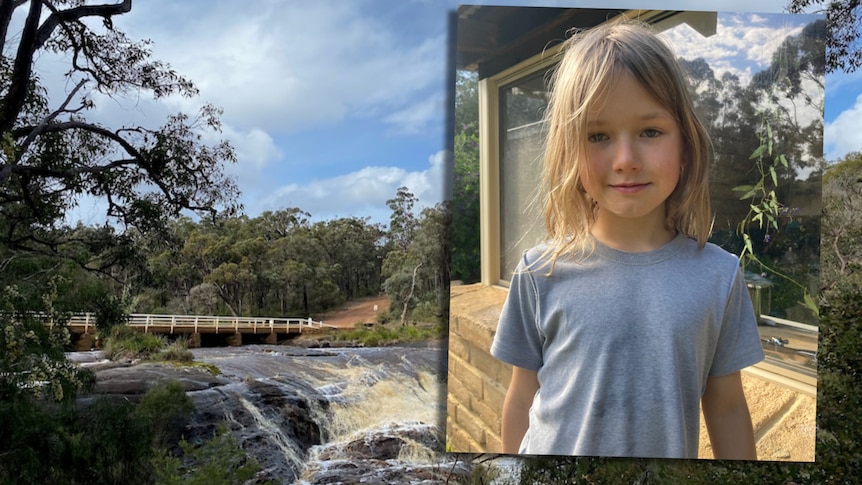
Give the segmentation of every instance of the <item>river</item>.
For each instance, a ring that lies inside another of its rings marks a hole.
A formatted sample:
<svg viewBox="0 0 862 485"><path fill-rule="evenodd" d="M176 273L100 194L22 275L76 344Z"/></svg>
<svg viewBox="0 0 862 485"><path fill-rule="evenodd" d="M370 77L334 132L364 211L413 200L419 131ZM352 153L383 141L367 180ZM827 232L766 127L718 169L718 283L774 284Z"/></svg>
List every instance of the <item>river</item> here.
<svg viewBox="0 0 862 485"><path fill-rule="evenodd" d="M209 438L218 424L225 421L241 447L261 465L259 481L272 480L278 483L443 483L454 474L469 473L469 467L450 454L445 456L446 352L445 343L441 346L313 349L272 345L193 349L195 360L215 365L222 373L214 381L187 386L188 394L195 403L196 411L184 434L191 443ZM152 368L134 367L97 372L100 380L153 380ZM71 357L77 361L98 360L98 354L84 353ZM195 382L196 376L179 376L189 382Z"/></svg>

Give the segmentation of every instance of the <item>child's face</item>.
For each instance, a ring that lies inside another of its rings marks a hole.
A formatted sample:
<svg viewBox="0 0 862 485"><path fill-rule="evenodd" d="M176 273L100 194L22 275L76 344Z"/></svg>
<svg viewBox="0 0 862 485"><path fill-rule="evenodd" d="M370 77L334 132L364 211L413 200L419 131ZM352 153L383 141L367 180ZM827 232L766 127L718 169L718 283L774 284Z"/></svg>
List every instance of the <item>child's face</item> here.
<svg viewBox="0 0 862 485"><path fill-rule="evenodd" d="M682 159L682 135L677 121L626 71L612 84L605 97L598 100L597 108L589 113L587 138L588 171L581 172L581 181L589 195L598 203L598 221L624 220L658 224L659 229L664 227L665 202L679 182Z"/></svg>

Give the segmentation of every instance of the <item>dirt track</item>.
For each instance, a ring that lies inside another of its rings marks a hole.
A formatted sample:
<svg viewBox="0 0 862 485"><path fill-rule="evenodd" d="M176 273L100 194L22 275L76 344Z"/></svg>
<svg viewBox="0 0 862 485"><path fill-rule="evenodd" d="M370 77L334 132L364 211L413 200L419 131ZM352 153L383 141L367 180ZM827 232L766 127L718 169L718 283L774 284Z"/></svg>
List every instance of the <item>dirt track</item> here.
<svg viewBox="0 0 862 485"><path fill-rule="evenodd" d="M389 305L389 299L385 296L379 296L359 299L348 302L339 309L322 314L312 316L316 320L321 321L326 324L332 325L343 328L353 328L355 324L359 322L368 323L376 322L377 313L388 309ZM373 310L375 305L377 305L377 311Z"/></svg>

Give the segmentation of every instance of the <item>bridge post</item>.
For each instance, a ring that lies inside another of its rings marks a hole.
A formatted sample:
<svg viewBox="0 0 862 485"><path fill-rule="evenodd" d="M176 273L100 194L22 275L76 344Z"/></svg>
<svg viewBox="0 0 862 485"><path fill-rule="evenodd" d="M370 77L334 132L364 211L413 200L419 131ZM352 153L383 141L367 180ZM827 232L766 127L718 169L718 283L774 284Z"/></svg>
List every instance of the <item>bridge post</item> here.
<svg viewBox="0 0 862 485"><path fill-rule="evenodd" d="M93 335L88 332L83 332L78 338L75 343L75 347L77 351L90 351L94 346L94 340Z"/></svg>
<svg viewBox="0 0 862 485"><path fill-rule="evenodd" d="M266 344L275 345L278 343L277 337L277 333L276 332L272 332L267 335L265 342Z"/></svg>
<svg viewBox="0 0 862 485"><path fill-rule="evenodd" d="M228 337L227 337L226 341L229 346L241 346L242 344L242 333L238 332Z"/></svg>
<svg viewBox="0 0 862 485"><path fill-rule="evenodd" d="M190 348L201 348L201 340L202 338L200 332L194 331L196 332L191 333L189 337L188 346Z"/></svg>

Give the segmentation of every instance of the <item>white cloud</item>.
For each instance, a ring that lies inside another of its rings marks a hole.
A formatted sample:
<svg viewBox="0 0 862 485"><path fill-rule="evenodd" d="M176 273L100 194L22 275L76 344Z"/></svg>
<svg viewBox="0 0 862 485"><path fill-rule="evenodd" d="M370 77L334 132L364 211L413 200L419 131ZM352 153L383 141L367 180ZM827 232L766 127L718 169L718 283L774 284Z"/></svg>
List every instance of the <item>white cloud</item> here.
<svg viewBox="0 0 862 485"><path fill-rule="evenodd" d="M438 94L408 106L400 111L394 112L383 119L384 122L392 126L391 132L402 134L415 134L424 132L432 123L439 123L441 116L445 109L445 103L443 93Z"/></svg>
<svg viewBox="0 0 862 485"><path fill-rule="evenodd" d="M409 171L401 167L381 166L369 166L353 172L331 178L313 181L305 185L289 184L274 191L273 195L262 201L260 210L275 210L287 207L298 207L320 219L335 216L370 216L374 222L384 222L388 220L389 210L385 201L394 197L398 188L405 185L419 200L416 209L434 205L443 199L443 188L447 162L452 156L442 150L429 156L427 169L420 171Z"/></svg>
<svg viewBox="0 0 862 485"><path fill-rule="evenodd" d="M837 160L852 151L857 151L862 150L862 132L859 128L862 124L862 95L859 94L853 107L840 113L832 122L826 124L824 128L824 147L825 155L827 160Z"/></svg>
<svg viewBox="0 0 862 485"><path fill-rule="evenodd" d="M705 38L699 33L687 25L683 24L667 31L663 35L672 44L676 54L686 59L703 58L715 69L719 65L721 72L730 71L739 76L742 81L749 81L752 64L756 70L764 69L770 64L773 53L787 36L800 34L802 27L786 25L778 27L770 27L763 24L764 18L756 15L738 15L730 16L720 15L718 28L716 34ZM740 62L740 56L744 61Z"/></svg>
<svg viewBox="0 0 862 485"><path fill-rule="evenodd" d="M392 25L384 25L355 2L313 0L284 2L258 2L253 7L238 2L186 3L171 6L142 4L141 8L159 9L142 11L134 27L142 35L158 36L154 54L194 81L200 89L201 96L192 100L175 98L171 100L178 108L203 99L225 108L225 119L239 127L258 126L270 131L292 131L340 121L351 115L383 116L388 112L402 110L439 79L445 68L446 33L414 45L406 45L394 34ZM171 15L183 18L182 30L163 20L166 7ZM441 8L440 26L445 26L445 13Z"/></svg>
<svg viewBox="0 0 862 485"><path fill-rule="evenodd" d="M281 150L275 144L272 137L260 128L253 128L243 132L239 131L232 127L224 127L224 137L229 140L235 149L238 161L238 165L244 170L253 169L259 170L274 161L279 160L282 156Z"/></svg>

